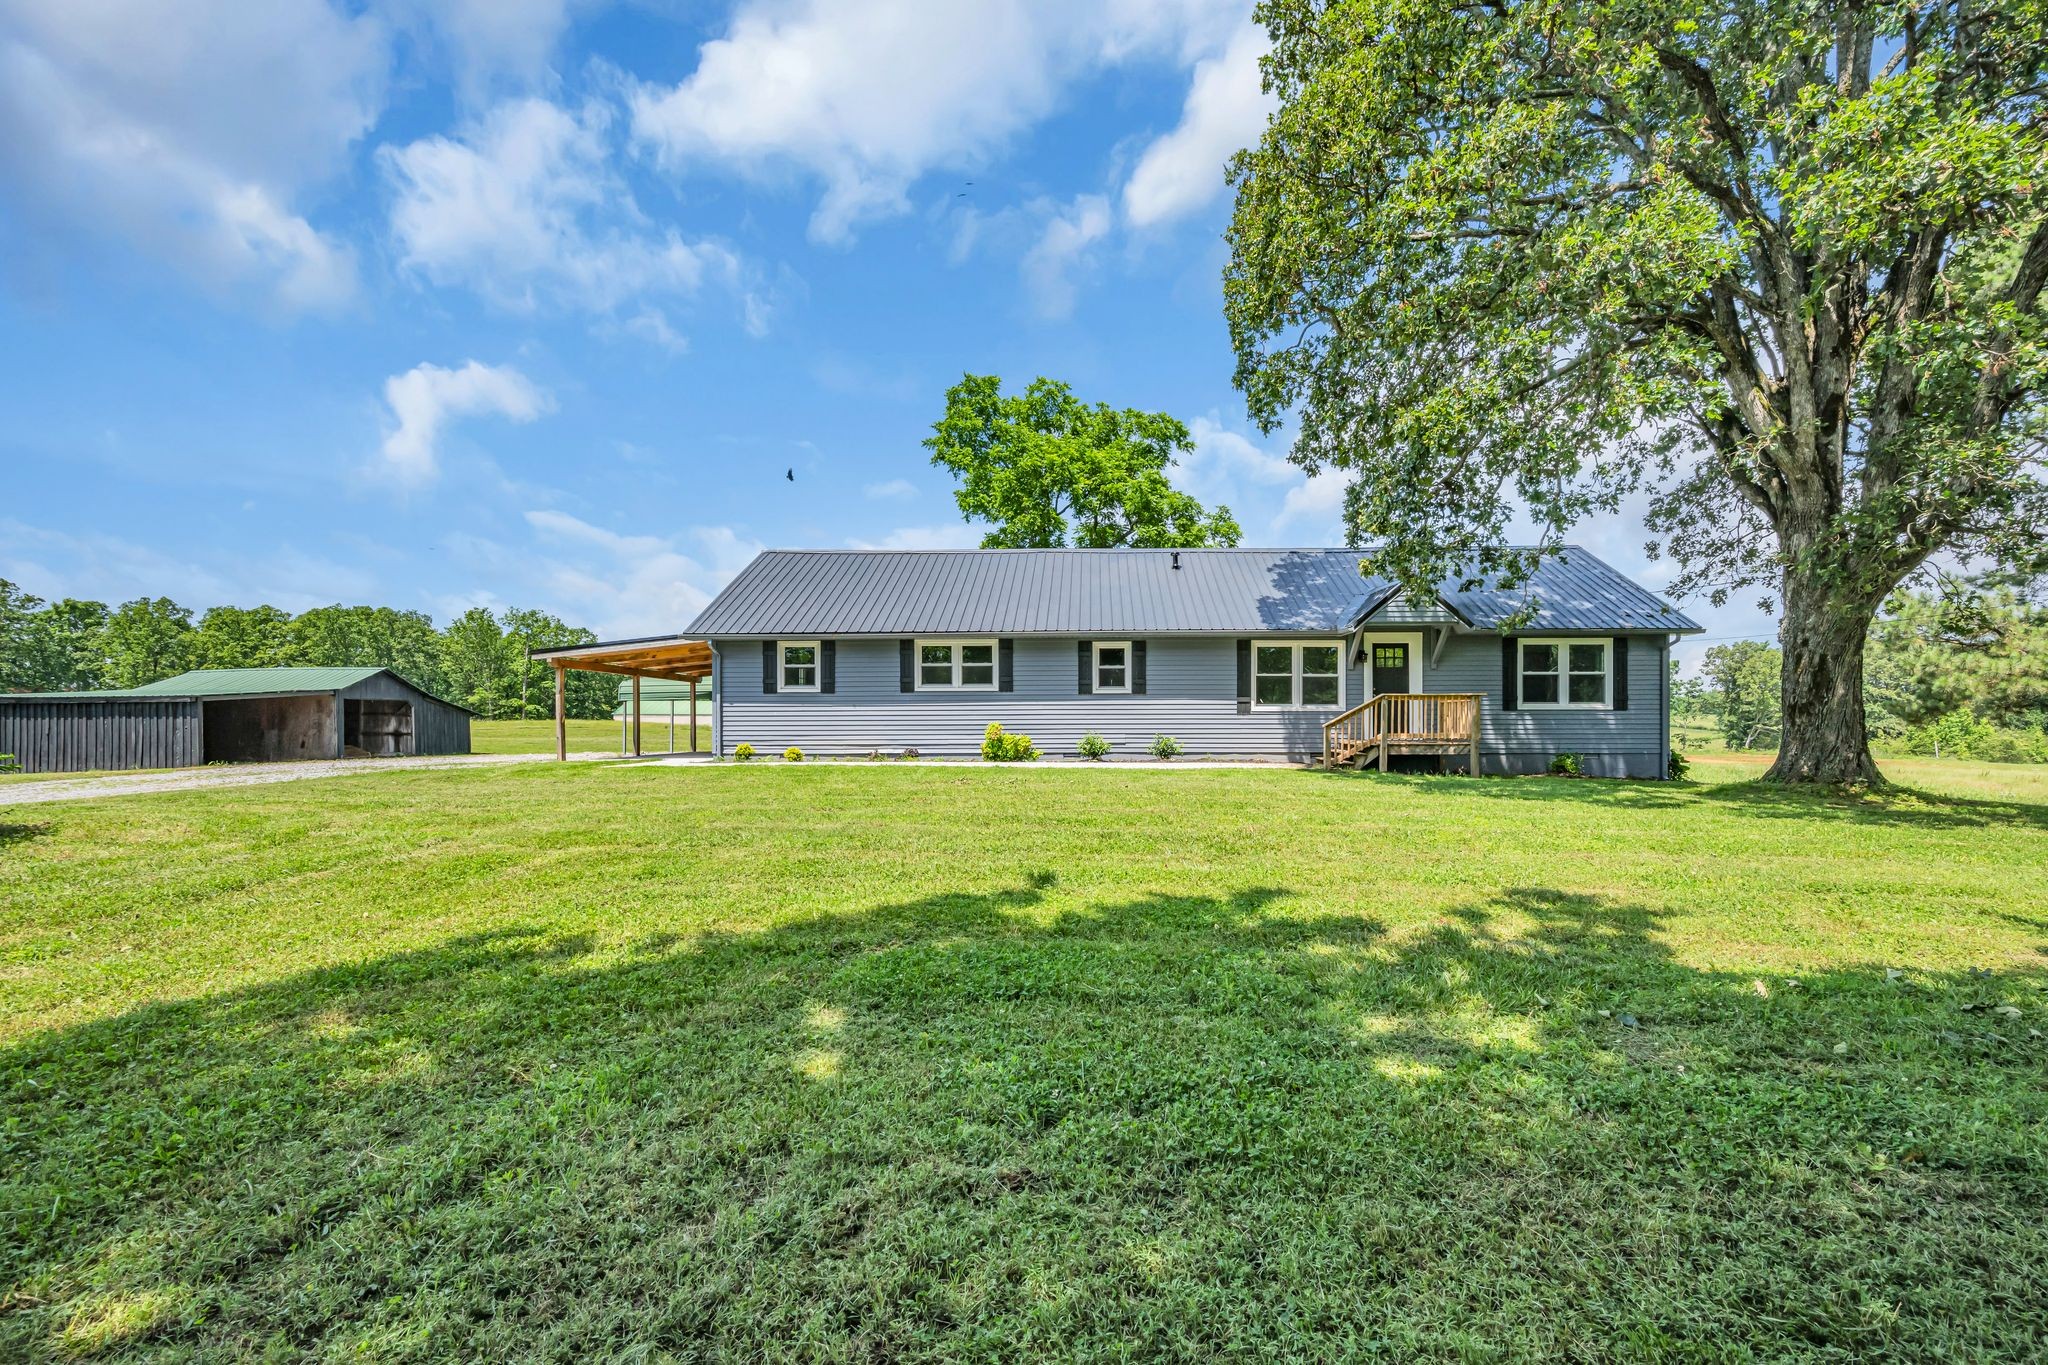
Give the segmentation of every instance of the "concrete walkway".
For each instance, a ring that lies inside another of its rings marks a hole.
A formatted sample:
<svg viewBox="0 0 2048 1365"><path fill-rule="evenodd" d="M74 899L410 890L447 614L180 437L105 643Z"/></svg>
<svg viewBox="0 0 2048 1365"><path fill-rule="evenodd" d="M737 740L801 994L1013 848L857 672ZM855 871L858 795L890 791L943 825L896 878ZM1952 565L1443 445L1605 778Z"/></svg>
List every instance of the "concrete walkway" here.
<svg viewBox="0 0 2048 1365"><path fill-rule="evenodd" d="M261 764L223 765L152 772L111 774L0 783L0 806L40 804L61 801L330 778L385 772L530 763L555 760L553 753L458 755L407 758L332 760ZM571 753L571 761L617 760L617 755L604 752Z"/></svg>

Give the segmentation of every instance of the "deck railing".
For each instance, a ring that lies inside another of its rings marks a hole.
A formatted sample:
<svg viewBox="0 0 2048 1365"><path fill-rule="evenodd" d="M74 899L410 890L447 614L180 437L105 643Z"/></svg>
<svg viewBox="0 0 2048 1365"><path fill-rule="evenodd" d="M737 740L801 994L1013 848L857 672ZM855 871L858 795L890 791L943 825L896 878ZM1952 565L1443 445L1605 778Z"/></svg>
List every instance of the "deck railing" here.
<svg viewBox="0 0 2048 1365"><path fill-rule="evenodd" d="M1327 721L1323 727L1323 766L1328 768L1375 750L1379 768L1385 772L1389 755L1394 752L1451 752L1455 746L1467 749L1472 773L1477 774L1482 694L1402 693L1381 693Z"/></svg>

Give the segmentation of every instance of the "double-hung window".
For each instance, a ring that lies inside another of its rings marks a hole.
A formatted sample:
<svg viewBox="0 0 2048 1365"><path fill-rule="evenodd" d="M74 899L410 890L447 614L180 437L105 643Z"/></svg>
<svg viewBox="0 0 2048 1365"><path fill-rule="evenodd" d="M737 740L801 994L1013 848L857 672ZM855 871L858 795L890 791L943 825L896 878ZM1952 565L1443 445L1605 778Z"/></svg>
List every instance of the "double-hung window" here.
<svg viewBox="0 0 2048 1365"><path fill-rule="evenodd" d="M1253 701L1257 707L1342 707L1342 645L1334 641L1307 641L1303 642L1253 642Z"/></svg>
<svg viewBox="0 0 2048 1365"><path fill-rule="evenodd" d="M997 646L995 640L921 640L916 642L917 658L917 685L919 690L995 690L997 685L996 668Z"/></svg>
<svg viewBox="0 0 2048 1365"><path fill-rule="evenodd" d="M818 641L778 641L779 689L785 691L820 691L819 669L820 649Z"/></svg>
<svg viewBox="0 0 2048 1365"><path fill-rule="evenodd" d="M1607 707L1611 702L1611 640L1525 639L1520 642L1520 704L1525 707Z"/></svg>
<svg viewBox="0 0 2048 1365"><path fill-rule="evenodd" d="M1126 693L1132 691L1131 668L1131 647L1128 641L1094 642L1094 693Z"/></svg>

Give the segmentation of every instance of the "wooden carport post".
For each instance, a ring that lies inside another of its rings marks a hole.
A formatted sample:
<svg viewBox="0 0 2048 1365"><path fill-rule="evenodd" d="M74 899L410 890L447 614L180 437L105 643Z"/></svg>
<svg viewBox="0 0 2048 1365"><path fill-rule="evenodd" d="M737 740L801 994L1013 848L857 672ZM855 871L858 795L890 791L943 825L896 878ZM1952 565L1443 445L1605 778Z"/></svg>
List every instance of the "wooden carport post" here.
<svg viewBox="0 0 2048 1365"><path fill-rule="evenodd" d="M698 696L698 679L694 676L689 679L690 694L689 698L690 716L690 751L693 755L698 749L698 722L697 718Z"/></svg>
<svg viewBox="0 0 2048 1365"><path fill-rule="evenodd" d="M558 761L566 761L565 667L561 662L554 662L554 712L556 739L556 756Z"/></svg>
<svg viewBox="0 0 2048 1365"><path fill-rule="evenodd" d="M631 727L632 733L631 744L633 757L642 756L642 723L641 676L636 672L631 679Z"/></svg>

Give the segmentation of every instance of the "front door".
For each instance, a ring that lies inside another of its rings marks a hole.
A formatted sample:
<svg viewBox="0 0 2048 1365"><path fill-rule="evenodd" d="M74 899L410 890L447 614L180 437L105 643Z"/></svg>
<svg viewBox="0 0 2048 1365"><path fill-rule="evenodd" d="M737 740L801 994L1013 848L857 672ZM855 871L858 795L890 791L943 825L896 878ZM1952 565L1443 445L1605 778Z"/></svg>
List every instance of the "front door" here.
<svg viewBox="0 0 2048 1365"><path fill-rule="evenodd" d="M1371 689L1375 694L1410 692L1410 646L1404 642L1375 642L1371 647Z"/></svg>

